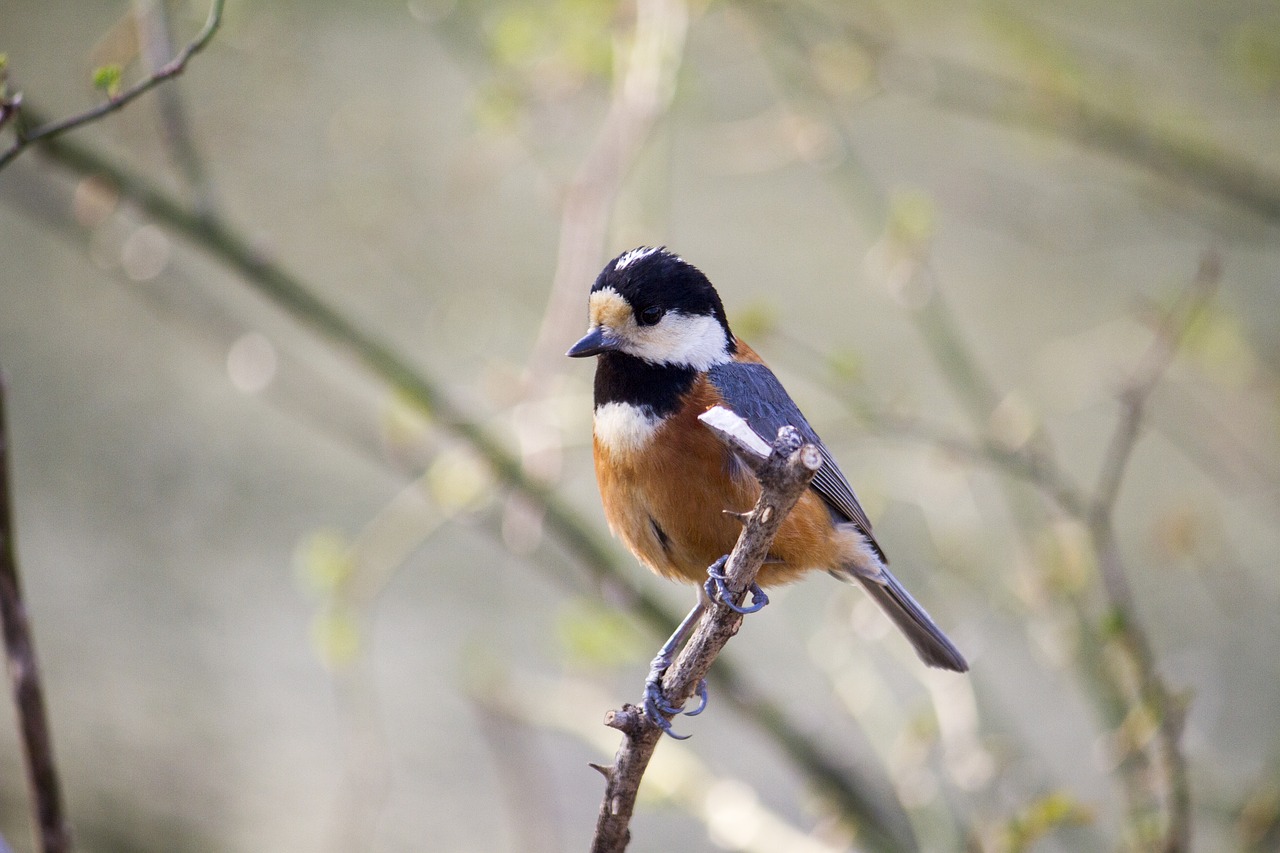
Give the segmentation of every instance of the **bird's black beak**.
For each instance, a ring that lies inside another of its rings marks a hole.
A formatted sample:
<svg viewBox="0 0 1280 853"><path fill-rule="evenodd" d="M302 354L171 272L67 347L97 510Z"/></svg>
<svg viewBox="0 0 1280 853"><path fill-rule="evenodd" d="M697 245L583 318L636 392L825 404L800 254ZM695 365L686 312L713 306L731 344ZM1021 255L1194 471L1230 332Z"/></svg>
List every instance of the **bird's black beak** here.
<svg viewBox="0 0 1280 853"><path fill-rule="evenodd" d="M617 349L618 343L612 336L607 334L604 328L600 326L593 326L585 336L576 343L567 351L566 356L575 358L592 356Z"/></svg>

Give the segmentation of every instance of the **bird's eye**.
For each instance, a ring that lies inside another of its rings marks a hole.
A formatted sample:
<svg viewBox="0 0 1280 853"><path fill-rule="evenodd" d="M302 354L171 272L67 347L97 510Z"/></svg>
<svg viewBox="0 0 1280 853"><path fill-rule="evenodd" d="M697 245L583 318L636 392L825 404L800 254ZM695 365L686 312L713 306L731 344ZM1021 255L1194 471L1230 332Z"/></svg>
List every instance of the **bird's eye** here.
<svg viewBox="0 0 1280 853"><path fill-rule="evenodd" d="M641 325L654 325L660 321L664 313L663 308L656 306L650 306L640 312L638 320Z"/></svg>

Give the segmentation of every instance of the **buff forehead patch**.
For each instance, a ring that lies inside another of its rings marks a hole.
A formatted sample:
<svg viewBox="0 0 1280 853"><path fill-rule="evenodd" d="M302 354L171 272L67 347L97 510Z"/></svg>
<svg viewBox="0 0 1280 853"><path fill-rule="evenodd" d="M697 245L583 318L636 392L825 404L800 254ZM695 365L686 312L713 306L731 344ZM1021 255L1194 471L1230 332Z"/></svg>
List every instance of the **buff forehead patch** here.
<svg viewBox="0 0 1280 853"><path fill-rule="evenodd" d="M589 298L589 319L591 325L615 329L623 327L632 317L632 309L628 302L613 288L606 287L591 294Z"/></svg>

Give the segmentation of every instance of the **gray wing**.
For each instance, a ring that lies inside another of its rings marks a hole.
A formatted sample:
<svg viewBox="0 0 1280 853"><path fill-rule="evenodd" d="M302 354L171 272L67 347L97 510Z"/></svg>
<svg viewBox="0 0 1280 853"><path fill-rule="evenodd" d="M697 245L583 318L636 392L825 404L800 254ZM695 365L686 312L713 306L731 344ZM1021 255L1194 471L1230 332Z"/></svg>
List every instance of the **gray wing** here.
<svg viewBox="0 0 1280 853"><path fill-rule="evenodd" d="M707 374L728 407L740 416L766 441L772 442L783 425L791 425L798 429L805 440L819 448L824 463L813 479L812 486L830 507L847 520L856 524L884 559L883 553L874 539L871 526L850 485L826 447L771 370L763 364L729 362L712 367Z"/></svg>

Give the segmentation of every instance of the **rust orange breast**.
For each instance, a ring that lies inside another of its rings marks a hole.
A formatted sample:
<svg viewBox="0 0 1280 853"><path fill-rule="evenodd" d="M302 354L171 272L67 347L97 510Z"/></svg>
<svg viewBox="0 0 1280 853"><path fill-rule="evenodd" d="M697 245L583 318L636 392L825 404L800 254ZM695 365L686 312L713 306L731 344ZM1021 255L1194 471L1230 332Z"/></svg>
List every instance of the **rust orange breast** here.
<svg viewBox="0 0 1280 853"><path fill-rule="evenodd" d="M738 463L716 437L696 417L721 401L705 379L698 380L678 411L659 425L649 440L639 447L612 448L597 437L594 443L594 461L605 513L611 529L642 562L658 574L674 580L702 583L709 565L731 550L741 530L741 522L725 511L746 512L755 505L760 487L750 471ZM786 583L808 570L835 568L840 562L840 544L826 506L814 490L807 491L783 525L758 580L763 585Z"/></svg>

